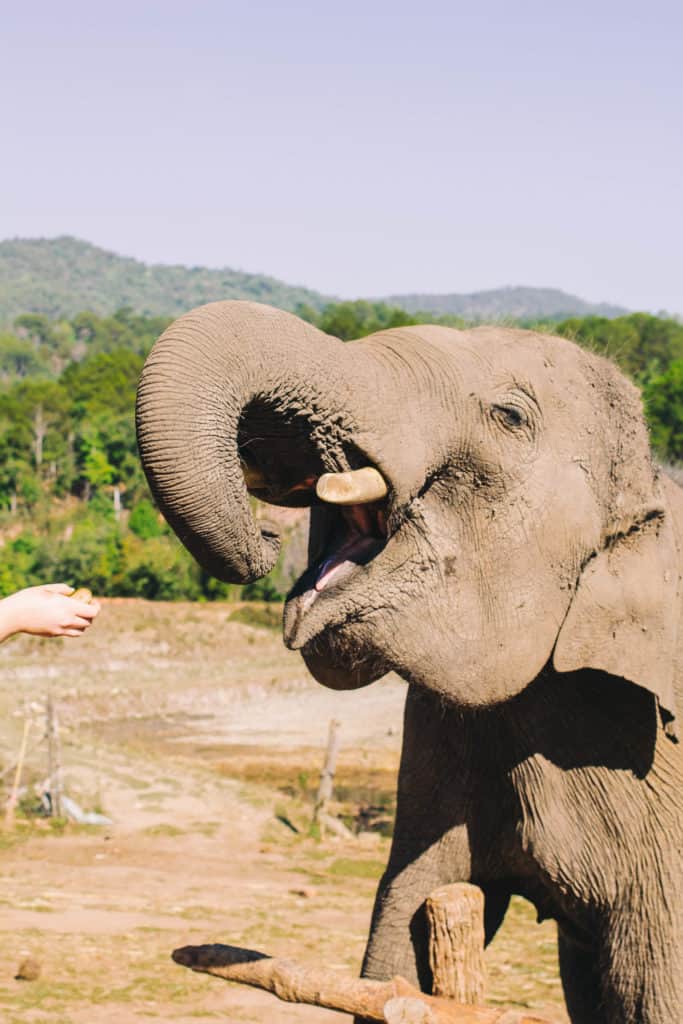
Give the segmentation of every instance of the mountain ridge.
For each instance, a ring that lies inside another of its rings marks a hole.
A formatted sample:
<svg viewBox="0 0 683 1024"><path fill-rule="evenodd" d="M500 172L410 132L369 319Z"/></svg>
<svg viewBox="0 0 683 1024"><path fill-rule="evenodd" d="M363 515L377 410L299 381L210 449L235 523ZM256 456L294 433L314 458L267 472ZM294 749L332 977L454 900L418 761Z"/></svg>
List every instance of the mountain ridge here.
<svg viewBox="0 0 683 1024"><path fill-rule="evenodd" d="M51 239L11 239L0 242L0 322L9 323L19 314L29 312L42 313L52 318L69 318L84 310L90 310L101 316L110 315L119 308L130 307L137 313L150 316L177 316L195 306L220 298L247 298L290 309L303 302L320 309L333 299L310 289L288 285L270 276L237 271L229 268L215 269L168 264L148 264L131 257L125 257L71 236L59 236Z"/></svg>
<svg viewBox="0 0 683 1024"><path fill-rule="evenodd" d="M612 318L629 313L626 308L605 302L593 303L556 288L541 288L509 285L494 289L479 290L471 293L423 293L391 295L381 300L391 305L396 305L411 313L418 312L455 315L467 319L479 319L484 309L488 311L486 315L495 318L527 319L530 315L528 310L536 305L543 307L543 312L535 315L546 316L553 319L563 319L570 316L594 315Z"/></svg>
<svg viewBox="0 0 683 1024"><path fill-rule="evenodd" d="M0 241L0 323L8 325L21 313L41 313L55 319L69 318L86 309L105 317L121 307L131 307L135 312L151 316L176 316L195 306L217 299L240 298L263 302L290 310L304 303L319 311L328 303L340 300L306 287L290 285L273 277L225 268L216 269L176 264L148 264L131 257L124 257L86 241L65 235L54 238L17 238ZM558 289L509 286L468 293L421 294L397 294L370 300L388 303L413 313L452 314L469 320L532 319L558 319L591 314L613 318L629 311L609 303L591 303Z"/></svg>

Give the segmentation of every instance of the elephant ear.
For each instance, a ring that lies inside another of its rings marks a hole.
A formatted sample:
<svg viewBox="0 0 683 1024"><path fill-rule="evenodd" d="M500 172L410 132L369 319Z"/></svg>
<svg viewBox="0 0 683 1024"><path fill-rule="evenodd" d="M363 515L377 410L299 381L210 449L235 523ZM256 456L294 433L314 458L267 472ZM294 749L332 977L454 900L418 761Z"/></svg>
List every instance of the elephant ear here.
<svg viewBox="0 0 683 1024"><path fill-rule="evenodd" d="M623 678L653 693L657 699L666 733L671 740L678 741L674 688L678 623L678 559L674 531L670 517L659 507L648 512L629 528L611 537L600 551L590 559L583 569L572 601L558 636L553 657L554 666L560 673L592 668Z"/></svg>

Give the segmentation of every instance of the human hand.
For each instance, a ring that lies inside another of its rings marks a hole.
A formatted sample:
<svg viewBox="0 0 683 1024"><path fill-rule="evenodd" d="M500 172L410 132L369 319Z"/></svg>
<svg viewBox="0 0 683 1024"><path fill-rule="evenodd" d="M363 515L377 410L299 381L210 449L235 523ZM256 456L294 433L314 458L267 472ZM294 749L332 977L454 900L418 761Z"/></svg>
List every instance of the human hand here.
<svg viewBox="0 0 683 1024"><path fill-rule="evenodd" d="M75 637L82 635L101 610L97 602L89 602L68 595L74 594L73 588L63 583L57 583L27 588L0 600L0 642L19 632L46 637L68 636Z"/></svg>

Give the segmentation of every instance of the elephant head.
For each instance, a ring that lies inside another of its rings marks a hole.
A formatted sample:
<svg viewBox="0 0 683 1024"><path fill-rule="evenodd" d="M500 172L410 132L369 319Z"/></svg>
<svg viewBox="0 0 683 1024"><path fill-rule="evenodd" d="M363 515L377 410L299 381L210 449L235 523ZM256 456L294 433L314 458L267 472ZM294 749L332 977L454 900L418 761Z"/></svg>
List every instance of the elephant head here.
<svg viewBox="0 0 683 1024"><path fill-rule="evenodd" d="M678 557L663 483L653 466L637 391L612 364L564 339L491 326L462 331L431 325L397 328L346 345L290 314L249 302L218 302L181 316L160 338L146 363L138 394L138 438L143 465L158 504L183 542L207 571L224 580L246 582L264 575L277 559L279 538L253 521L248 494L272 504L311 507L309 566L289 595L285 610L285 642L300 651L314 675L326 685L345 689L366 684L390 670L463 706L492 705L518 693L550 663L561 673L591 666L652 690L667 720L673 717L672 673L677 624Z"/></svg>

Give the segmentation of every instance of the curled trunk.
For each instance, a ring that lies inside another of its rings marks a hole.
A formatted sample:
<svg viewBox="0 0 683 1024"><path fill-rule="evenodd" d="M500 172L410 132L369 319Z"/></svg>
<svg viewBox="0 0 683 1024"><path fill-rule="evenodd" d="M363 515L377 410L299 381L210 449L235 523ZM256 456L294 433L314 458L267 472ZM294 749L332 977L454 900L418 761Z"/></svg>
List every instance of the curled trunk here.
<svg viewBox="0 0 683 1024"><path fill-rule="evenodd" d="M306 505L316 498L305 482L322 474L356 468L351 437L358 431L343 344L290 314L250 302L216 302L195 310L174 322L156 343L147 361L139 385L136 415L140 455L152 492L169 523L200 564L213 575L228 582L245 583L264 576L275 563L280 549L277 534L253 521L245 475L254 494L274 504Z"/></svg>

